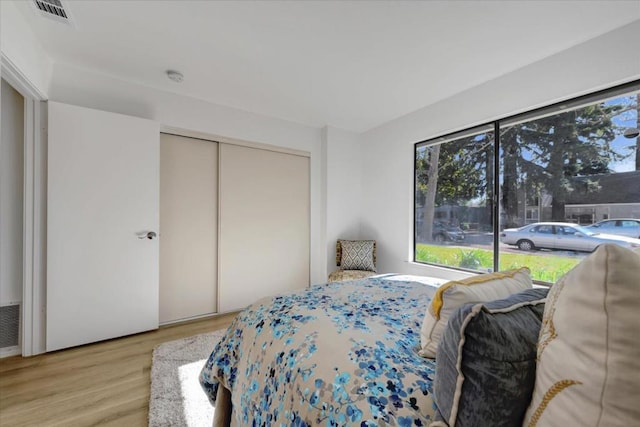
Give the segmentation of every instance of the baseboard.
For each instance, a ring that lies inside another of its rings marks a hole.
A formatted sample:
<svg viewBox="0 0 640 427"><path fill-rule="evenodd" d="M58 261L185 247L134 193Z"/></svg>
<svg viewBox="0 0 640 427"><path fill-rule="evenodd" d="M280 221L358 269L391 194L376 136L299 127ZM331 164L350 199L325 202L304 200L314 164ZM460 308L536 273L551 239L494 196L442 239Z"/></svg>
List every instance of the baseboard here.
<svg viewBox="0 0 640 427"><path fill-rule="evenodd" d="M201 320L206 318L215 317L219 315L221 313L209 313L207 314L199 315L168 321L164 322L160 322L159 325L161 327L166 326L170 326L178 324L187 323L192 321Z"/></svg>
<svg viewBox="0 0 640 427"><path fill-rule="evenodd" d="M10 347L0 348L0 358L10 357L12 356L21 355L21 351L19 346L12 346Z"/></svg>

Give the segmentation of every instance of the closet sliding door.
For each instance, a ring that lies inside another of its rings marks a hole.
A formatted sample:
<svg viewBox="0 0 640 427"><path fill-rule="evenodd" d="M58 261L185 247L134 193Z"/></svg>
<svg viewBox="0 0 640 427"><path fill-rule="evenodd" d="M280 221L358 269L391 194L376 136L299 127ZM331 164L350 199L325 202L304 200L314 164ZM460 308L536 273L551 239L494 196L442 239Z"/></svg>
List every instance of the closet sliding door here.
<svg viewBox="0 0 640 427"><path fill-rule="evenodd" d="M218 143L204 140L161 133L160 144L160 270L159 319L161 324L215 313L217 308L217 250L218 212Z"/></svg>
<svg viewBox="0 0 640 427"><path fill-rule="evenodd" d="M219 312L227 312L243 308L261 298L292 290L304 288L309 285L309 218L310 210L309 187L309 157L221 143L220 147L219 274Z"/></svg>

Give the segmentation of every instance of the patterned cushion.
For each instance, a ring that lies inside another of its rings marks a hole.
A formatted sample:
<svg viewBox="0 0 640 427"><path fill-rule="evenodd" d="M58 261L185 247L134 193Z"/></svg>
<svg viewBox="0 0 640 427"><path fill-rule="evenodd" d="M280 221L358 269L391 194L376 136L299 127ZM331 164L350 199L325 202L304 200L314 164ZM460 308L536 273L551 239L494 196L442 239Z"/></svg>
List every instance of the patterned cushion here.
<svg viewBox="0 0 640 427"><path fill-rule="evenodd" d="M552 287L547 298L537 352L538 361L534 393L523 426L637 426L640 422L640 335L638 329L640 322L640 255L617 245L603 245L571 270Z"/></svg>
<svg viewBox="0 0 640 427"><path fill-rule="evenodd" d="M458 427L471 426L520 426L530 401L534 386L536 363L536 349L548 288L527 289L505 299L484 303L465 305L451 315L438 347L436 361L436 376L434 381L435 397L439 417L449 425Z"/></svg>
<svg viewBox="0 0 640 427"><path fill-rule="evenodd" d="M424 357L435 358L439 341L451 314L464 304L486 302L504 298L532 287L529 269L525 267L519 269L480 275L457 281L451 281L438 288L426 311L421 331L421 347L419 354Z"/></svg>
<svg viewBox="0 0 640 427"><path fill-rule="evenodd" d="M337 240L336 245L336 266L340 267L342 258L342 251L341 240ZM374 266L377 265L377 254L376 243L377 242L373 241L373 262Z"/></svg>
<svg viewBox="0 0 640 427"><path fill-rule="evenodd" d="M374 240L339 240L342 248L342 256L340 265L343 270L355 270L376 271L373 258L374 244Z"/></svg>
<svg viewBox="0 0 640 427"><path fill-rule="evenodd" d="M376 274L375 272L359 270L338 270L333 272L329 275L328 282L336 282L350 280L355 280L364 278L372 276Z"/></svg>

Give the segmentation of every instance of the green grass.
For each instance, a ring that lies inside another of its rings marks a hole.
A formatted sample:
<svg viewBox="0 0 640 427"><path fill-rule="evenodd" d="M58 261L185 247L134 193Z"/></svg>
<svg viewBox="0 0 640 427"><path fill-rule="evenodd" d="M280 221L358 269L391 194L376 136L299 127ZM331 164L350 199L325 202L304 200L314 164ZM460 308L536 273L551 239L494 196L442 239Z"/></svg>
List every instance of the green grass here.
<svg viewBox="0 0 640 427"><path fill-rule="evenodd" d="M505 270L527 266L531 271L532 279L545 282L554 283L567 272L581 261L581 258L568 257L546 252L515 253L507 252L500 252L500 270ZM476 248L466 248L420 244L416 244L416 261L466 268L483 271L487 271L493 267L493 255L491 250Z"/></svg>

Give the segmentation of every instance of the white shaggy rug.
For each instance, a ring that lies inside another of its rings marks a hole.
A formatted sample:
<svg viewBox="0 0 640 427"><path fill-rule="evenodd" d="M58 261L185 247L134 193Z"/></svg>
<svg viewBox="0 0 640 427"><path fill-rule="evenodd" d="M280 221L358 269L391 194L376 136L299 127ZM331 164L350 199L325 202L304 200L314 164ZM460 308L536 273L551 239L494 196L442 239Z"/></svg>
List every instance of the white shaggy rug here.
<svg viewBox="0 0 640 427"><path fill-rule="evenodd" d="M154 349L153 354L151 372L151 386L149 410L149 427L169 426L206 427L212 426L213 414L214 410L200 385L198 378L200 372L212 350L224 334L224 330L212 332L185 338L161 344Z"/></svg>

